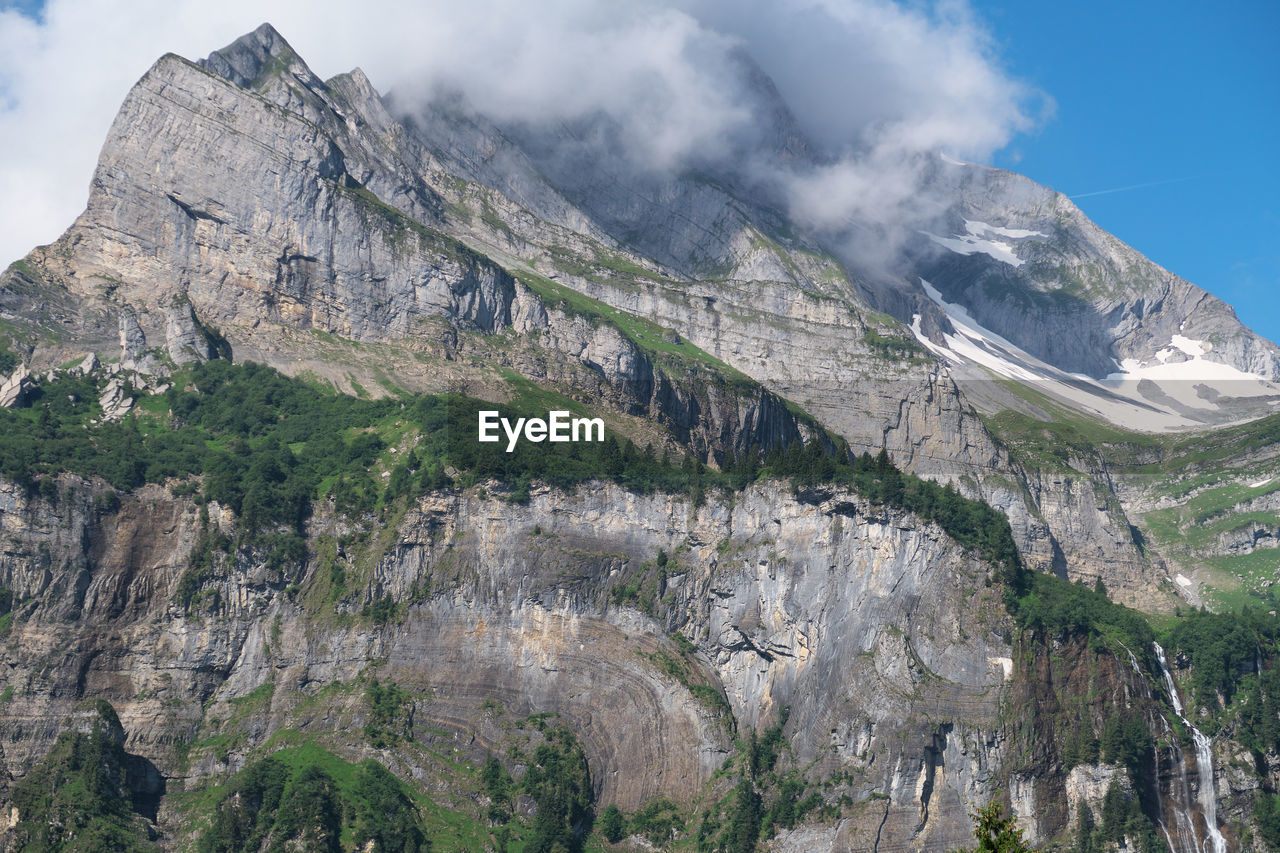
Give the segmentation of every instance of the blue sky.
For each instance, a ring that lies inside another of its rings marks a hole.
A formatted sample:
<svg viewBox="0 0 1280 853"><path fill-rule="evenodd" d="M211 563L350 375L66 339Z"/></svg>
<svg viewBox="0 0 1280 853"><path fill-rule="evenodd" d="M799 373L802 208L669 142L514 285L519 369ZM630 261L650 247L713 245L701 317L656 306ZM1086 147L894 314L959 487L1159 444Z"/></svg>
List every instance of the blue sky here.
<svg viewBox="0 0 1280 853"><path fill-rule="evenodd" d="M980 0L973 5L997 39L1004 65L1015 75L1046 91L1057 101L1057 115L1038 132L1020 137L995 162L1072 196L1168 180L1153 186L1074 199L1093 220L1156 262L1231 303L1244 323L1273 341L1280 341L1280 4L1266 0L1123 2L1024 3L1011 0Z"/></svg>

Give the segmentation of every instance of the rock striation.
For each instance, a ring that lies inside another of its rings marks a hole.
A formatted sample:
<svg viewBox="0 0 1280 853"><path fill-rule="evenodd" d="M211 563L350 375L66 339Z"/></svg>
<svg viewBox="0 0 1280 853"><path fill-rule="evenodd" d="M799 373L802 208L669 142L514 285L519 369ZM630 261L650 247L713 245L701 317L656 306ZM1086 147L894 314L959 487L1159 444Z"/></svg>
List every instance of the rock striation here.
<svg viewBox="0 0 1280 853"><path fill-rule="evenodd" d="M967 828L966 803L990 794L1007 756L998 718L1009 674L1004 615L996 593L983 585L987 569L960 551L939 530L836 492L797 500L776 485L754 486L733 503L630 494L610 485L568 495L539 489L526 508L472 493L427 495L401 520L364 593L370 601L386 595L407 605L402 619L380 626L335 622L284 592L284 579L245 559L213 581L217 605L185 616L174 610L173 595L197 537L197 508L150 487L124 499L116 515L105 517L88 484L64 481L67 497L55 508L4 487L0 524L12 545L0 560L0 581L24 604L6 644L13 696L0 715L9 772L17 773L47 751L59 730L56 724L87 693L111 701L128 736L126 749L153 761L166 778L197 784L203 775L244 755L299 718L350 712L341 690L317 707L311 697L328 685L356 684L369 668L414 691L413 726L483 739L487 702L518 716L555 711L582 739L600 799L632 810L657 796L689 798L710 780L730 751L732 726L765 729L788 706L795 764L840 777L857 801L885 790L882 838L933 846L957 843ZM219 766L182 757L176 748L265 684L274 688L269 706ZM661 548L671 552L662 600L652 614L614 601L607 591L637 573ZM725 697L731 718L671 676L661 657L680 657L669 631L692 643L691 671ZM296 583L328 570L312 563Z"/></svg>
<svg viewBox="0 0 1280 853"><path fill-rule="evenodd" d="M899 466L1007 508L1026 558L1039 567L1092 579L1101 542L1107 581L1115 589L1151 590L1157 581L1133 542L1114 536L1090 540L1059 520L1073 518L1080 502L1107 503L1105 482L1082 486L1099 494L1062 504L1009 460L952 380L904 330L869 309L870 286L817 243L775 236L777 215L716 185L681 179L656 197L682 211L673 221L692 223L650 261L623 241L660 215L653 202L633 209L607 193L579 207L542 175L545 140L522 139L529 152L464 108L440 110L401 124L359 71L321 82L273 29L265 26L199 64L166 55L146 74L125 101L104 147L85 213L38 267L78 306L59 321L84 346L108 356L105 325L117 326L123 365L154 371L158 356L147 341L161 341L165 358L177 364L209 356L206 327L224 335L231 349L286 370L328 371L315 358L321 334L369 342L429 341L469 379L447 380L443 370L394 376L403 386L442 390L441 381L493 386L493 371L477 376L464 352L481 344L485 361L506 362L532 380L586 384L621 412L654 420L709 461L811 435L781 401L789 398L848 441L855 453L887 449ZM711 363L724 363L764 386L750 391L704 378ZM664 326L712 359L670 362ZM611 316L648 318L659 324L648 334L611 323ZM575 290L599 301L586 309L561 295ZM57 345L42 358L64 360L69 353Z"/></svg>

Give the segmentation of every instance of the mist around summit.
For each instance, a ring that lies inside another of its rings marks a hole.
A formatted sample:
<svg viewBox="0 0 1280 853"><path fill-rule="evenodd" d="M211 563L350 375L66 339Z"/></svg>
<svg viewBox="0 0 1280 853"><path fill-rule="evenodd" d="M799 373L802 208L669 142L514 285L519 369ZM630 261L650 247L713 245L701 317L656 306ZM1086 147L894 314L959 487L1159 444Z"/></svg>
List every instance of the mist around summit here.
<svg viewBox="0 0 1280 853"><path fill-rule="evenodd" d="M136 3L122 9L51 0L37 22L12 9L0 14L0 137L4 142L0 181L30 201L0 214L0 255L11 260L50 240L79 209L98 146L119 100L154 57L168 51L200 56L266 19L278 25L324 77L361 66L381 92L393 92L407 111L458 92L478 111L494 120L546 127L603 119L618 127L617 167L666 174L709 167L769 186L788 200L795 216L834 229L869 217L883 222L917 212L912 198L920 192L916 155L940 150L979 162L1052 113L1052 101L1002 69L988 35L962 3L908 8L891 3L856 0L804 3L609 3L575 0L540 3L372 3L354 27L349 8L337 3ZM823 166L819 172L779 160L760 131L776 123L777 98L758 89L752 63L768 75Z"/></svg>

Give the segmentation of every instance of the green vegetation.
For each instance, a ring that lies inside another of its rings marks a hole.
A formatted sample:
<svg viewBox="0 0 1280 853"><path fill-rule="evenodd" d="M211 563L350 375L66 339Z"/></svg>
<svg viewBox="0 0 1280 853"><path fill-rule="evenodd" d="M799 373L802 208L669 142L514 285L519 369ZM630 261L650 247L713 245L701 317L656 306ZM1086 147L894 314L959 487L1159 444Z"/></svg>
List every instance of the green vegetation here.
<svg viewBox="0 0 1280 853"><path fill-rule="evenodd" d="M708 487L724 484L704 467L670 465L608 435L604 442L532 446L522 441L511 454L502 445L475 442L479 409L494 408L513 419L547 412L499 406L455 395L423 395L410 402L387 399L372 401L332 394L259 365L212 361L178 376L165 396L168 417L138 416L116 423L94 423L98 390L90 379L61 378L44 386L44 393L27 409L0 411L0 474L34 489L62 470L103 478L122 493L148 482L198 475L203 476L202 500L216 500L237 513L241 530L248 533L271 529L300 533L314 499L332 497L340 511L355 514L374 511L400 496L456 484L442 470L449 465L461 471L457 485L468 486L491 477L517 485L537 478L566 489L595 478L613 479L635 489L679 491L705 477ZM414 433L422 437L410 451L394 459L390 438ZM374 474L381 464L390 469L387 485L381 486Z"/></svg>
<svg viewBox="0 0 1280 853"><path fill-rule="evenodd" d="M1135 786L1148 779L1148 769L1154 765L1154 751L1150 734L1142 718L1126 713L1108 716L1101 741L1102 757L1106 762L1125 766Z"/></svg>
<svg viewBox="0 0 1280 853"><path fill-rule="evenodd" d="M877 355L883 359L896 362L906 360L922 360L926 358L926 353L923 347L914 339L903 335L893 334L883 334L876 329L868 327L863 335L863 342L869 346Z"/></svg>
<svg viewBox="0 0 1280 853"><path fill-rule="evenodd" d="M114 709L104 700L86 702L77 713L84 723L60 734L51 751L13 787L11 803L18 811L21 820L10 832L11 849L42 853L57 851L88 853L106 850L134 853L159 850L149 839L146 821L134 811L130 798L129 763L123 748L124 735Z"/></svg>
<svg viewBox="0 0 1280 853"><path fill-rule="evenodd" d="M536 801L537 807L532 833L524 849L525 853L577 853L582 850L583 838L592 825L592 791L587 763L580 744L565 727L543 727L545 742L539 745L528 759L528 765L520 784L521 790Z"/></svg>
<svg viewBox="0 0 1280 853"><path fill-rule="evenodd" d="M624 836L633 835L643 837L651 846L663 848L685 830L685 823L678 805L664 798L658 798L648 803L624 821L615 806L610 806L600 817L601 834L608 840L615 842Z"/></svg>
<svg viewBox="0 0 1280 853"><path fill-rule="evenodd" d="M505 824L511 819L512 794L516 786L510 775L497 758L490 755L482 769L480 777L490 801L487 817L492 823Z"/></svg>
<svg viewBox="0 0 1280 853"><path fill-rule="evenodd" d="M1249 606L1273 609L1280 607L1280 589L1275 588L1275 556L1265 552L1224 554L1219 538L1254 523L1273 528L1280 527L1280 512L1247 508L1249 502L1280 490L1280 481L1268 478L1272 470L1268 448L1280 441L1280 414L1243 424L1213 429L1211 439L1203 432L1156 435L1133 432L1071 410L1043 393L1011 381L1001 381L1006 390L1046 413L1050 420L1041 420L1011 409L983 419L1014 458L1031 467L1092 479L1104 475L1141 488L1152 499L1164 499L1162 507L1130 520L1143 529L1133 532L1140 548L1148 538L1164 556L1188 567L1198 567L1210 586L1205 597L1224 611ZM1113 499L1108 510L1121 522L1121 507ZM1111 488L1103 483L1101 495Z"/></svg>
<svg viewBox="0 0 1280 853"><path fill-rule="evenodd" d="M1162 853L1168 849L1166 841L1151 818L1144 812L1141 798L1113 778L1106 792L1101 809L1101 824L1095 822L1091 812L1083 801L1079 804L1075 824L1075 841L1071 853L1099 853L1114 849L1111 845L1121 843L1128 838L1143 853Z"/></svg>
<svg viewBox="0 0 1280 853"><path fill-rule="evenodd" d="M295 849L326 851L363 850L371 841L375 850L415 853L431 849L420 816L408 788L379 763L370 759L353 766L316 746L291 747L248 765L218 789L211 822L198 838L198 853L238 853L242 851L263 851L267 853Z"/></svg>
<svg viewBox="0 0 1280 853"><path fill-rule="evenodd" d="M1101 812L1101 824L1095 828L1091 828L1086 837L1088 842L1094 842L1099 847L1110 842L1119 842L1126 837L1135 840L1142 851L1164 851L1167 846L1156 826L1142 807L1142 798L1124 789L1114 778L1105 795Z"/></svg>
<svg viewBox="0 0 1280 853"><path fill-rule="evenodd" d="M1155 638L1151 626L1140 613L1111 601L1101 585L1091 589L1080 583L1070 583L1055 576L1028 572L1024 574L1022 584L1024 592L1012 603L1011 612L1021 627L1053 637L1064 638L1074 635L1088 639L1095 649L1107 647L1118 656L1131 651L1138 660L1146 662L1148 670L1153 670L1152 643Z"/></svg>
<svg viewBox="0 0 1280 853"><path fill-rule="evenodd" d="M6 342L0 340L0 377L8 377L16 367L19 362L17 355L10 350Z"/></svg>
<svg viewBox="0 0 1280 853"><path fill-rule="evenodd" d="M602 836L611 843L617 843L627 836L627 823L623 815L616 805L610 804L601 814L597 822L597 826Z"/></svg>
<svg viewBox="0 0 1280 853"><path fill-rule="evenodd" d="M1260 792L1255 795L1255 803L1254 818L1262 838L1272 849L1280 849L1280 798L1273 794Z"/></svg>
<svg viewBox="0 0 1280 853"><path fill-rule="evenodd" d="M0 587L0 638L3 638L8 632L12 624L14 599L12 591L8 588Z"/></svg>
<svg viewBox="0 0 1280 853"><path fill-rule="evenodd" d="M1233 460L1252 451L1280 443L1280 413L1243 424L1215 429L1211 441L1206 441L1203 433L1180 433L1161 438L1165 447L1163 457L1157 461L1135 467L1135 472L1149 474L1156 477L1167 477L1172 462L1179 468L1196 469L1205 472L1230 470Z"/></svg>
<svg viewBox="0 0 1280 853"><path fill-rule="evenodd" d="M312 797L314 825L324 827L324 787L337 798L332 813L341 816L338 838L342 850L348 853L371 850L413 850L406 842L416 840L415 828L423 836L419 848L482 853L496 849L519 853L530 835L532 820L513 816L515 796L525 793L504 773L511 799L505 812L488 816L476 808L476 800L483 787L483 770L460 759L455 749L425 740L399 741L395 754L426 770L435 784L446 787L445 793L428 793L413 782L403 783L373 760L354 764L332 753L330 745L315 741L312 735L293 729L280 729L264 744L247 755L246 770L268 759L281 763L291 778L310 765L321 769L333 782L311 787L321 789L321 796ZM235 814L238 787L244 784L239 773L217 786L171 794L171 806L193 836L192 849L198 850L199 839L222 821L246 827L237 835L214 830L230 840L230 849L265 850L280 835L277 820L268 813L259 819L244 812ZM358 682L331 685L307 701L313 708L332 699L331 692L358 689ZM236 847L236 837L244 839L259 830L259 847ZM298 839L286 849L313 849ZM377 776L361 783L360 772ZM372 848L367 844L370 838L380 839ZM220 808L232 812L219 819ZM230 719L221 728L232 728Z"/></svg>
<svg viewBox="0 0 1280 853"><path fill-rule="evenodd" d="M374 747L380 749L395 745L402 737L409 737L408 722L403 712L404 707L410 703L410 698L407 693L391 682L381 683L374 677L366 689L365 698L369 706L369 717L364 727L364 733Z"/></svg>
<svg viewBox="0 0 1280 853"><path fill-rule="evenodd" d="M985 502L964 498L950 485L943 486L902 472L894 466L883 449L876 458L866 454L852 459L845 453L828 454L818 441L804 448L794 445L784 452L777 448L766 457L765 469L773 475L789 477L798 487L833 483L848 486L873 502L907 510L939 525L960 545L974 549L997 569L1000 578L1014 594L1021 593L1026 581L1026 575L1006 518Z"/></svg>
<svg viewBox="0 0 1280 853"><path fill-rule="evenodd" d="M486 816L492 828L494 843L484 849L515 850L525 853L581 853L592 830L594 821L591 779L582 746L567 728L547 723L554 714L538 714L519 722L513 731L523 731L528 737L510 747L507 757L512 766L524 765L524 774L517 783L497 756L490 755L478 774L480 790L489 800ZM532 820L514 815L517 798L522 795L534 801L536 808ZM501 713L500 705L486 703L486 709Z"/></svg>
<svg viewBox="0 0 1280 853"><path fill-rule="evenodd" d="M427 227L398 209L382 201L376 194L364 187L350 183L349 175L342 181L329 184L338 192L356 203L366 218L366 223L380 225L396 254L405 254L412 248L435 251L468 267L479 264L493 265L488 258L472 250L456 239L436 230Z"/></svg>
<svg viewBox="0 0 1280 853"><path fill-rule="evenodd" d="M750 390L758 390L758 384L740 372L667 329L649 320L609 306L557 282L529 271L515 271L516 277L549 305L583 317L594 324L603 324L611 326L661 365L674 366L677 377L686 369L701 369L731 385Z"/></svg>
<svg viewBox="0 0 1280 853"><path fill-rule="evenodd" d="M1236 613L1222 614L1191 612L1172 627L1168 639L1170 653L1186 657L1190 664L1189 714L1195 716L1199 708L1209 709L1209 717L1199 717L1198 726L1210 736L1233 722L1239 742L1259 756L1280 748L1280 617L1246 608Z"/></svg>
<svg viewBox="0 0 1280 853"><path fill-rule="evenodd" d="M960 849L955 853L1034 853L1034 849L1022 840L1022 830L1015 826L1015 818L1011 815L1005 815L999 803L992 802L972 815L974 826L973 834L978 843L974 848Z"/></svg>
<svg viewBox="0 0 1280 853"><path fill-rule="evenodd" d="M548 251L555 266L570 275L597 280L602 278L626 281L649 281L663 283L667 281L665 277L636 263L619 253L596 245L590 258L585 257L581 251L558 246L550 247Z"/></svg>
<svg viewBox="0 0 1280 853"><path fill-rule="evenodd" d="M1280 616L1246 608L1234 613L1185 612L1168 622L1160 633L1175 673L1187 672L1182 694L1198 727L1210 736L1225 731L1253 753L1256 763L1280 748ZM1125 766L1135 795L1116 785L1108 792L1100 826L1077 819L1078 849L1087 850L1124 836L1141 840L1142 849L1161 849L1158 831L1150 816L1158 813L1151 793L1155 763L1153 734L1137 708L1109 715L1099 736L1084 722L1070 723L1059 742L1064 766L1101 761ZM1056 640L1087 639L1090 649L1115 656L1126 666L1129 652L1154 682L1161 682L1151 648L1157 633L1143 615L1108 600L1104 588L1091 589L1044 575L1029 575L1025 593L1012 603L1012 611L1022 628ZM1275 816L1275 797L1259 798L1259 827L1274 826L1280 839L1280 817ZM1171 714L1178 736L1187 737Z"/></svg>
<svg viewBox="0 0 1280 853"><path fill-rule="evenodd" d="M787 747L783 735L790 709L784 707L775 723L759 735L753 730L745 741L738 741L738 751L731 761L739 767L738 783L729 795L703 812L696 839L698 853L753 853L760 840L769 838L780 828L793 828L810 812L823 806L821 794L816 791L804 796L812 786L798 768L778 771L778 763Z"/></svg>
<svg viewBox="0 0 1280 853"><path fill-rule="evenodd" d="M1034 467L1043 467L1052 470L1073 470L1073 464L1082 460L1092 464L1098 463L1104 456L1111 465L1135 464L1161 449L1161 437L1128 431L1101 420L1071 410L1047 395L1012 380L998 380L1001 386L1015 396L1021 398L1050 415L1053 420L1040 420L1015 409L1007 409L996 415L984 417L984 421L1014 457Z"/></svg>
<svg viewBox="0 0 1280 853"><path fill-rule="evenodd" d="M726 699L714 685L706 683L700 675L693 658L693 647L683 635L676 634L680 654L677 658L660 649L655 652L641 655L654 665L658 670L682 685L705 707L731 726L733 717L731 709ZM619 602L628 600L625 593L631 587L619 587L612 590L615 594L614 599Z"/></svg>

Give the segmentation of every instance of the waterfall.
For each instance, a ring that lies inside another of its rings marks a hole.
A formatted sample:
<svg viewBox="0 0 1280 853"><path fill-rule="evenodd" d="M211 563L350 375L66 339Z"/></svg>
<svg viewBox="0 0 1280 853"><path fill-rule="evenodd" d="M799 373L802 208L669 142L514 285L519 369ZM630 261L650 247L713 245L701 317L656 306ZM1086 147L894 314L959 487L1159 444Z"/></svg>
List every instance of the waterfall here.
<svg viewBox="0 0 1280 853"><path fill-rule="evenodd" d="M1178 768L1180 785L1176 792L1179 796L1169 805L1174 818L1175 839L1164 820L1164 810L1159 781L1153 786L1156 800L1158 826L1165 838L1171 853L1203 853L1197 844L1194 817L1187 807L1193 800L1186 772L1185 760L1177 739L1165 715L1160 712L1159 717L1164 733L1169 736L1170 748L1173 758L1173 765ZM1131 650L1126 647L1134 672L1142 675L1139 665ZM1149 699L1153 696L1145 676L1141 682L1144 695ZM1157 750L1157 771L1160 765L1160 754Z"/></svg>
<svg viewBox="0 0 1280 853"><path fill-rule="evenodd" d="M1170 735L1170 748L1173 758L1173 764L1178 769L1177 789L1172 792L1177 794L1171 806L1175 821L1176 844L1161 816L1158 823L1169 844L1171 853L1203 853L1197 842L1194 818L1188 807L1193 801L1190 785L1187 776L1185 759L1180 746L1166 717L1161 713L1160 718L1166 734ZM1160 796L1160 786L1157 780L1155 787L1158 811L1163 815L1163 809Z"/></svg>
<svg viewBox="0 0 1280 853"><path fill-rule="evenodd" d="M1206 821L1207 837L1202 848L1203 853L1227 853L1226 840L1217 827L1217 804L1212 761L1211 742L1186 716L1174 681L1169 670L1164 650L1158 643L1153 643L1154 649L1175 712L1191 732L1196 754L1199 779L1199 801ZM1179 753L1180 768L1185 786L1185 763Z"/></svg>

